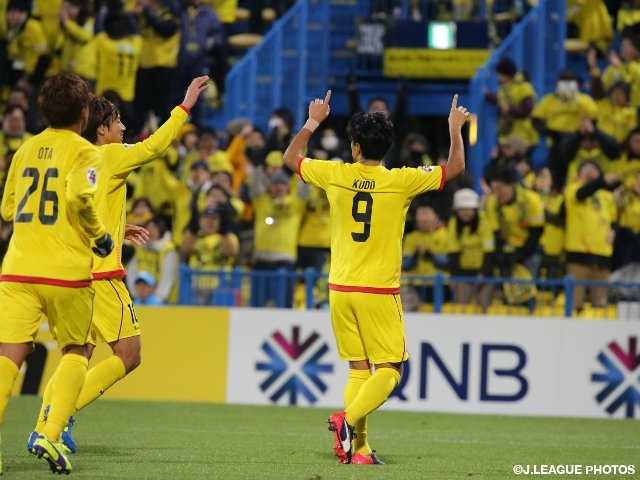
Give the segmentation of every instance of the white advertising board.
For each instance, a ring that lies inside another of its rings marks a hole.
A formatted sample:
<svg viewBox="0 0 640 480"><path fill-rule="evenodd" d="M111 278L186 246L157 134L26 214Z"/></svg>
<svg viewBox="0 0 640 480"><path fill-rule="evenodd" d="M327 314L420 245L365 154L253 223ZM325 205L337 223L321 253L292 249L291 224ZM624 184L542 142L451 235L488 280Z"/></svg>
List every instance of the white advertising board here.
<svg viewBox="0 0 640 480"><path fill-rule="evenodd" d="M401 383L383 408L400 410L584 417L640 418L640 322L602 321L533 318L407 314L405 318L408 350L411 357L405 369ZM328 311L303 312L287 310L231 309L226 400L232 403L341 407L343 387L348 375L348 364L338 359Z"/></svg>

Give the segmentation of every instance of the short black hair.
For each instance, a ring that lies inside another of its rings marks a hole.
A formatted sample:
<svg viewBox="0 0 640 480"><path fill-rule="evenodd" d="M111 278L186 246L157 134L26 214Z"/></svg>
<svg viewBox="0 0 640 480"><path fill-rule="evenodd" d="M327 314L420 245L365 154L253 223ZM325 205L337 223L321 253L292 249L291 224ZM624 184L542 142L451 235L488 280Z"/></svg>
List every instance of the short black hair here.
<svg viewBox="0 0 640 480"><path fill-rule="evenodd" d="M348 137L352 144L359 144L360 148L365 159L374 160L382 160L385 156L390 148L394 140L394 127L389 115L385 112L379 111L370 113L366 112L359 112L353 115L348 124L346 129Z"/></svg>
<svg viewBox="0 0 640 480"><path fill-rule="evenodd" d="M118 117L119 113L117 108L113 102L102 96L93 96L90 101L89 106L89 117L82 136L90 142L95 144L97 140L97 129L101 126L109 127Z"/></svg>
<svg viewBox="0 0 640 480"><path fill-rule="evenodd" d="M520 176L518 172L513 165L506 165L493 170L489 175L489 181L496 181L501 182L507 184L515 184L519 182Z"/></svg>

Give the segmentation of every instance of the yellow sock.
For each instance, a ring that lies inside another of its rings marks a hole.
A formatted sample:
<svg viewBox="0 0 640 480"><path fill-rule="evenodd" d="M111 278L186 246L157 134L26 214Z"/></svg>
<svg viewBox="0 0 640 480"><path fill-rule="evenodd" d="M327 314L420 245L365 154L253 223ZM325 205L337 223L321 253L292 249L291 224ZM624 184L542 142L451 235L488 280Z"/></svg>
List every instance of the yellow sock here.
<svg viewBox="0 0 640 480"><path fill-rule="evenodd" d="M83 389L78 399L76 407L77 412L94 401L98 398L109 388L119 380L123 378L126 374L125 366L121 359L116 355L112 355L91 368L87 373Z"/></svg>
<svg viewBox="0 0 640 480"><path fill-rule="evenodd" d="M13 386L19 370L17 365L6 356L0 356L0 428L3 424L5 412L13 389Z"/></svg>
<svg viewBox="0 0 640 480"><path fill-rule="evenodd" d="M45 412L46 407L50 405L53 391L53 375L49 380L47 384L43 393L43 397L41 407L35 428L33 429L38 433L42 433L46 422L44 410Z"/></svg>
<svg viewBox="0 0 640 480"><path fill-rule="evenodd" d="M53 376L53 381L50 408L46 424L42 433L50 440L54 442L59 442L61 433L74 411L77 400L85 380L88 368L88 359L82 355L72 354L63 355L57 368Z"/></svg>
<svg viewBox="0 0 640 480"><path fill-rule="evenodd" d="M371 376L371 370L363 370L349 369L349 377L344 392L344 403L346 409L356 397L362 386ZM357 436L353 441L353 451L366 455L371 454L371 450L367 440L367 416L352 425Z"/></svg>
<svg viewBox="0 0 640 480"><path fill-rule="evenodd" d="M392 368L379 368L375 372L361 387L356 397L346 409L346 420L350 425L354 425L359 421L367 416L384 403L390 394L397 385L400 379L400 373L396 370Z"/></svg>

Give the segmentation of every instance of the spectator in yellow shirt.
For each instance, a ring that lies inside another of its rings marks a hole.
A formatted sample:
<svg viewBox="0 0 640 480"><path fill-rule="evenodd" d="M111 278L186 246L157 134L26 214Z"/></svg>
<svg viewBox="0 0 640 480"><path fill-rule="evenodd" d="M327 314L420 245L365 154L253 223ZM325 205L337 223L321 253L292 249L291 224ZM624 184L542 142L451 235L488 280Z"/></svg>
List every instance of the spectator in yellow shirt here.
<svg viewBox="0 0 640 480"><path fill-rule="evenodd" d="M619 184L620 176L614 173L604 174L597 162L587 160L580 165L577 176L565 189L564 195L566 214L566 234L565 241L567 273L579 281L606 281L611 273L611 263L618 213L613 194L609 190ZM604 307L606 300L606 287L591 287L590 293L592 307ZM579 313L584 307L585 287L578 284L573 291L574 308Z"/></svg>
<svg viewBox="0 0 640 480"><path fill-rule="evenodd" d="M525 188L519 184L519 175L513 167L506 167L494 173L490 181L490 185L492 192L487 199L485 207L491 228L494 233L495 244L496 264L502 275L507 277L511 276L511 269L515 263L522 264L535 278L538 274L542 258L539 246L539 240L543 232L544 220L544 207L540 196L535 192Z"/></svg>

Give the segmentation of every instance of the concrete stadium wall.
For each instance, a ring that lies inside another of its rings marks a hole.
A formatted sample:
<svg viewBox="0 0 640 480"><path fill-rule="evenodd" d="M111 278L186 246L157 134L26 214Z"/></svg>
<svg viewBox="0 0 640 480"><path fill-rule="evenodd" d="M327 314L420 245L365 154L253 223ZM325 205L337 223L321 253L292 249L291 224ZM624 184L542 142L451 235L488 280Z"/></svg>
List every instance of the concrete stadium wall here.
<svg viewBox="0 0 640 480"><path fill-rule="evenodd" d="M407 348L410 355L401 383L383 409L525 415L619 418L640 418L640 378L639 321L603 321L518 317L406 314ZM338 407L342 404L343 386L348 374L347 363L338 359L328 312L263 309L188 307L141 308L137 309L142 328L143 361L139 368L105 394L107 398ZM45 325L38 340L48 351L38 389L40 394L58 359L59 355ZM26 365L14 393L21 392L24 377L37 368ZM103 359L109 350L101 345L92 361Z"/></svg>

